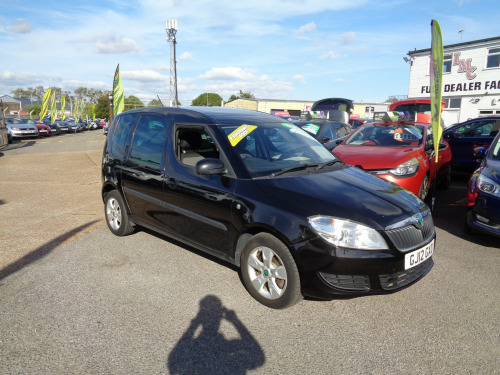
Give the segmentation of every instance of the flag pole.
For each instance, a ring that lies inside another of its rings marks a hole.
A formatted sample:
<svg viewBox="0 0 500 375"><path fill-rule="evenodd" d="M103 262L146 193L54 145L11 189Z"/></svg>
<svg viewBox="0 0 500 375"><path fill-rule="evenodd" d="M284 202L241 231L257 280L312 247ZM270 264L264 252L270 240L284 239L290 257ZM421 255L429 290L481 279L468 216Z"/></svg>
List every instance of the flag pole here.
<svg viewBox="0 0 500 375"><path fill-rule="evenodd" d="M435 20L431 20L431 27L432 36L431 43L431 58L430 81L431 114L432 122L432 133L433 137L435 158L433 187L431 201L431 211L434 211L435 201L435 197L437 178L437 174L439 155L439 146L443 129L441 125L442 79L444 60L444 56L442 39L442 35L439 23Z"/></svg>

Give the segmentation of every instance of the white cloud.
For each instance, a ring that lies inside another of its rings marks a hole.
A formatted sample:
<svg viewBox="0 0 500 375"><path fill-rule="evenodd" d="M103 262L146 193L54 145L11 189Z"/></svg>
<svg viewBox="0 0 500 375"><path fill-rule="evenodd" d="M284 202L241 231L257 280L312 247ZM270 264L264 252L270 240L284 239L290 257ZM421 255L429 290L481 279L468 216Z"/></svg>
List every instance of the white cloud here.
<svg viewBox="0 0 500 375"><path fill-rule="evenodd" d="M331 60L338 59L340 56L341 55L332 51L330 51L325 54L319 56L320 59L323 60Z"/></svg>
<svg viewBox="0 0 500 375"><path fill-rule="evenodd" d="M345 79L341 78L338 78L334 79L334 82L349 82Z"/></svg>
<svg viewBox="0 0 500 375"><path fill-rule="evenodd" d="M191 53L187 52L185 52L179 57L179 61L187 61L194 60L194 59Z"/></svg>
<svg viewBox="0 0 500 375"><path fill-rule="evenodd" d="M316 25L314 21L300 27L296 30L294 30L294 35L299 36L300 36L315 30L316 29Z"/></svg>
<svg viewBox="0 0 500 375"><path fill-rule="evenodd" d="M341 39L342 37L342 44L346 45L347 44L352 44L356 42L356 33L354 32L347 32L343 34L342 33Z"/></svg>
<svg viewBox="0 0 500 375"><path fill-rule="evenodd" d="M98 53L109 54L116 54L130 52L138 50L137 43L133 40L129 38L124 38L120 39L114 39L106 41L101 42L97 42L95 45Z"/></svg>
<svg viewBox="0 0 500 375"><path fill-rule="evenodd" d="M122 80L130 80L143 82L168 80L170 76L166 76L162 74L152 70L136 70L134 71L120 71L120 73Z"/></svg>
<svg viewBox="0 0 500 375"><path fill-rule="evenodd" d="M15 20L14 20L8 28L7 26L7 31L18 34L25 34L31 32L32 29L29 20L25 18L19 18Z"/></svg>
<svg viewBox="0 0 500 375"><path fill-rule="evenodd" d="M297 82L298 83L305 84L307 83L305 79L302 75L294 75L293 77L293 81Z"/></svg>

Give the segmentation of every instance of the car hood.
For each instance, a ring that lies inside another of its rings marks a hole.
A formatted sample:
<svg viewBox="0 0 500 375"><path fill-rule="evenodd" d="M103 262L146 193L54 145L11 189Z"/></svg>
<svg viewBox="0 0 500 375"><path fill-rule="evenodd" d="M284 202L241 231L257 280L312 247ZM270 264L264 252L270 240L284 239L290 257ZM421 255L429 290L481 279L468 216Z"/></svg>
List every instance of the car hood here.
<svg viewBox="0 0 500 375"><path fill-rule="evenodd" d="M364 172L354 167L347 166L330 172L303 174L296 176L289 176L283 175L278 177L256 180L260 189L270 195L275 203L280 202L281 207L306 217L317 215L327 215L352 220L380 230L407 218L419 212L423 212L428 209L427 205L412 193L401 187Z"/></svg>
<svg viewBox="0 0 500 375"><path fill-rule="evenodd" d="M366 170L381 169L390 169L398 166L417 154L419 149L418 148L402 147L391 147L369 146L360 146L338 145L332 152L341 159L344 163L361 167Z"/></svg>

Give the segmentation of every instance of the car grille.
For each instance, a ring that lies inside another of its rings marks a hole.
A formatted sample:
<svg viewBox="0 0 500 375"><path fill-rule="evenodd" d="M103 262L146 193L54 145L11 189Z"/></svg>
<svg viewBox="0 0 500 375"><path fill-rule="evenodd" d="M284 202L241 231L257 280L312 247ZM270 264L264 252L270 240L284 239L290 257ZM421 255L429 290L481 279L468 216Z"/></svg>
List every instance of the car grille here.
<svg viewBox="0 0 500 375"><path fill-rule="evenodd" d="M435 231L432 216L428 213L423 219L422 227L420 228L412 224L399 228L387 230L386 233L396 248L401 252L405 252L418 246L428 242L434 235Z"/></svg>
<svg viewBox="0 0 500 375"><path fill-rule="evenodd" d="M343 275L331 274L323 272L319 272L320 277L328 284L333 287L342 289L346 290L359 291L367 291L370 289L369 278L367 275Z"/></svg>
<svg viewBox="0 0 500 375"><path fill-rule="evenodd" d="M392 290L400 288L405 286L411 283L419 278L425 274L431 269L434 264L432 258L431 258L416 266L410 269L398 272L391 274L385 274L379 275L381 286L384 290Z"/></svg>

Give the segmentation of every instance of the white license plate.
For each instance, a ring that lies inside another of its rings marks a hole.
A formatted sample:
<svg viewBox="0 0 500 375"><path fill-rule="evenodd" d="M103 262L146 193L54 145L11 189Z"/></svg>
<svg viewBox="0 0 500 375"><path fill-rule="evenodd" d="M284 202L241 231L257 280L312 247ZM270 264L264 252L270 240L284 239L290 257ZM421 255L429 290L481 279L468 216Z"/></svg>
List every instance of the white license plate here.
<svg viewBox="0 0 500 375"><path fill-rule="evenodd" d="M421 248L405 255L405 270L409 269L416 266L420 264L431 257L433 253L435 243L435 239L432 242Z"/></svg>

